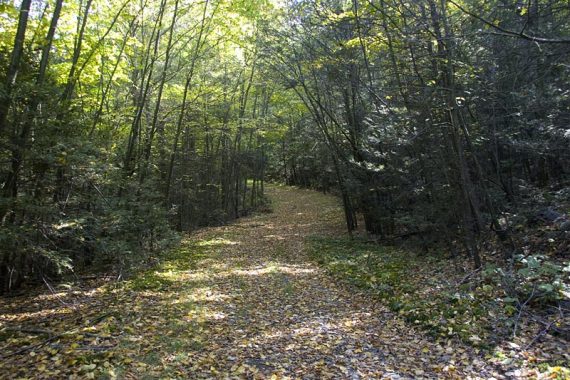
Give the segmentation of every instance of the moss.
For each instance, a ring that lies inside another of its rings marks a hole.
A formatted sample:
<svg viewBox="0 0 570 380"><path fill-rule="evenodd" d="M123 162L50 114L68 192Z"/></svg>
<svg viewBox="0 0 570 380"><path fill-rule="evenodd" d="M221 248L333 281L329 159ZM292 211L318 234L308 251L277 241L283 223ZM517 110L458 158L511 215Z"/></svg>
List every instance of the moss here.
<svg viewBox="0 0 570 380"><path fill-rule="evenodd" d="M209 256L212 250L217 246L210 241L197 241L193 242L189 242L177 248L172 249L168 251L157 260L154 267L138 273L131 279L127 282L126 286L136 291L144 290L157 291L165 290L174 284L178 279L181 273L194 269L199 261Z"/></svg>
<svg viewBox="0 0 570 380"><path fill-rule="evenodd" d="M136 291L149 290L157 291L165 289L172 285L173 281L163 277L157 272L148 272L143 275L135 277L129 282L127 286Z"/></svg>

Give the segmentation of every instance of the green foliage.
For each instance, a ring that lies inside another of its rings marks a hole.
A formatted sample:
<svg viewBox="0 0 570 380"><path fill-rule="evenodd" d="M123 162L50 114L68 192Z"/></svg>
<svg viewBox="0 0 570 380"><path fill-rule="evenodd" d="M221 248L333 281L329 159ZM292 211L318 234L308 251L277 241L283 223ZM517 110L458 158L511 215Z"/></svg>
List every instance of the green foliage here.
<svg viewBox="0 0 570 380"><path fill-rule="evenodd" d="M52 4L43 12L36 10L29 13L23 51L15 82L7 85L5 79L18 22L19 10L14 4L2 4L0 11L0 78L1 106L7 108L6 127L0 130L0 239L4 243L0 252L0 292L14 289L21 283L76 270L106 269L124 277L156 255L177 239L177 232L226 223L259 207L265 208L263 190L268 141L275 142L284 129L272 114L273 104L285 104L290 98L271 97L275 92L265 69L260 69L256 36L258 25L277 17L274 5L267 1L211 1L175 6L175 1L137 3L95 1L65 3L59 19L52 18ZM45 43L52 43L44 77L38 76ZM48 41L48 29L52 21L58 21L53 41ZM170 29L170 19L177 21Z"/></svg>
<svg viewBox="0 0 570 380"><path fill-rule="evenodd" d="M514 259L514 273L507 274L501 271L498 272L500 276L500 282L507 283L512 287L514 298L509 297L507 302L514 302L519 303L523 302L541 305L555 304L566 299L570 293L570 266L564 266L553 261L545 255L517 255Z"/></svg>
<svg viewBox="0 0 570 380"><path fill-rule="evenodd" d="M306 108L307 117L291 123L284 143L274 149L280 165L271 171L271 176L279 176L287 183L342 193L348 215L362 212L368 233L383 240L404 239L424 251L470 251L475 267L480 265L478 240L503 212L513 213L526 210L541 198L543 205L564 207L567 202L557 202L548 188L567 188L569 155L567 129L569 111L567 55L563 44L543 43L537 45L514 34L491 33L493 21L510 32L528 29L532 35L554 38L567 35L568 10L553 3L535 3L536 9L498 9L493 2L459 2L460 6L435 1L411 3L402 8L399 2L388 0L380 2L299 1L289 7L288 19L277 33L279 44L268 44L288 89L292 88ZM563 55L566 69L545 57ZM536 195L528 196L531 188Z"/></svg>

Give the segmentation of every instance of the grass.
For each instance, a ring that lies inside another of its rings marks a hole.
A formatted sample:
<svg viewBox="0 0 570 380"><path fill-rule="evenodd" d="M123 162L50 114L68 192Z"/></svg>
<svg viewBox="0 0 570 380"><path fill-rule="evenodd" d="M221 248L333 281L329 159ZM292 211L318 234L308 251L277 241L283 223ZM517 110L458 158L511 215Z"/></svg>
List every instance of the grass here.
<svg viewBox="0 0 570 380"><path fill-rule="evenodd" d="M135 291L149 290L156 291L162 291L167 289L178 281L180 273L194 269L198 261L207 257L212 249L219 241L198 241L196 242L190 242L180 247L170 250L161 257L161 261L155 266L139 273L127 282L126 287Z"/></svg>

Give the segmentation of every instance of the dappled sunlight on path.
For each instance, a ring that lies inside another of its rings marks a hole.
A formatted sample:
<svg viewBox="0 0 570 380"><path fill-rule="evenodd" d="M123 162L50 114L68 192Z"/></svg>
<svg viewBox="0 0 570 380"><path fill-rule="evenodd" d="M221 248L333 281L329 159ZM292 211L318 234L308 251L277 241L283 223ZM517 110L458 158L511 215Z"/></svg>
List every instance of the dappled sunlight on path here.
<svg viewBox="0 0 570 380"><path fill-rule="evenodd" d="M273 202L274 213L253 215L228 226L203 229L187 237L173 253L173 257L121 286L88 294L105 312L102 319L88 318L70 339L45 348L38 356L38 361L58 360L60 367L43 367L41 378L54 378L71 371L77 377L98 377L135 379L152 378L206 379L211 378L281 379L290 378L310 379L431 378L489 378L489 370L473 349L438 344L416 331L374 300L335 281L307 257L304 240L310 236L343 236L344 231L342 210L336 198L310 191L274 186L267 190ZM15 314L8 315L25 323L37 322L36 317L29 312L25 320ZM19 357L7 365L23 365L29 357ZM83 347L96 348L95 353L77 353ZM47 313L53 317L59 310L53 310Z"/></svg>
<svg viewBox="0 0 570 380"><path fill-rule="evenodd" d="M274 201L274 212L243 219L233 225L202 230L188 238L184 245L189 251L200 248L200 258L190 270L170 272L175 281L169 284L167 290L153 293L159 300L149 298L146 310L178 307L178 311L169 320L176 325L172 331L153 332L137 349L145 354L137 360L150 364L145 370L157 375L167 373L171 376L199 378L299 378L307 379L338 378L362 379L371 378L408 378L429 377L466 378L474 363L464 363L447 347L439 346L407 326L398 318L370 299L340 285L309 260L304 249L304 238L314 235L338 236L344 234L341 209L337 199L313 192L272 186L268 193ZM157 346L169 349L169 359L151 360ZM167 343L161 334L169 336L178 344Z"/></svg>

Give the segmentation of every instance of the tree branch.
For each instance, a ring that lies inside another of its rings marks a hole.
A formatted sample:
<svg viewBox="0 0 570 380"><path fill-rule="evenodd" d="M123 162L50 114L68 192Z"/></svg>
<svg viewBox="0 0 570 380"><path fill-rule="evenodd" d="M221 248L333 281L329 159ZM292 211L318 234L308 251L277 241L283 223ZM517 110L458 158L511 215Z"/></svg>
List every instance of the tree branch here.
<svg viewBox="0 0 570 380"><path fill-rule="evenodd" d="M521 32L517 32L507 29L501 27L472 12L461 6L454 1L453 0L449 0L450 3L454 5L463 12L468 15L499 31L502 33L499 35L511 36L520 38L532 41L539 43L562 44L570 44L570 39L558 38L546 38L542 37L532 36L524 32L524 27Z"/></svg>

